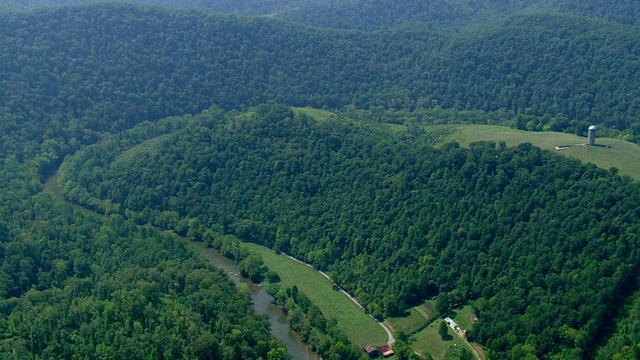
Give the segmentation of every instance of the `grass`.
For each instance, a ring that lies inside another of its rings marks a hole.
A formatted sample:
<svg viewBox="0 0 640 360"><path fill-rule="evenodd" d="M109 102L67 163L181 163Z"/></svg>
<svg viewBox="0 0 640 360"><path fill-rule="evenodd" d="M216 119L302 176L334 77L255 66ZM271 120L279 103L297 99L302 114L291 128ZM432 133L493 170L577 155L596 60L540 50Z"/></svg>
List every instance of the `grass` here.
<svg viewBox="0 0 640 360"><path fill-rule="evenodd" d="M386 123L387 124L383 124L383 126L393 133L404 133L407 131L407 127L403 125L396 124L392 124Z"/></svg>
<svg viewBox="0 0 640 360"><path fill-rule="evenodd" d="M423 328L427 323L429 321L414 308L410 308L406 315L407 316L397 317L391 317L386 319L393 329L396 334L402 333L407 334L411 334L415 333Z"/></svg>
<svg viewBox="0 0 640 360"><path fill-rule="evenodd" d="M417 307L420 311L428 315L429 319L430 318L437 315L437 312L435 308L435 300L427 300L422 304Z"/></svg>
<svg viewBox="0 0 640 360"><path fill-rule="evenodd" d="M475 321L475 315L471 306L466 306L461 309L453 312L456 313L452 317L461 328L467 330L471 330Z"/></svg>
<svg viewBox="0 0 640 360"><path fill-rule="evenodd" d="M446 340L443 340L438 333L438 327L443 320L438 320L433 322L423 330L413 336L414 340L411 345L413 348L423 354L428 353L432 355L433 359L442 359L449 348L455 346L461 346L467 348L471 353L471 350L458 335L455 334L452 329L449 328L449 333L450 337Z"/></svg>
<svg viewBox="0 0 640 360"><path fill-rule="evenodd" d="M319 109L307 107L297 107L292 109L297 113L302 113L318 121L326 120L336 116L336 114L330 111Z"/></svg>
<svg viewBox="0 0 640 360"><path fill-rule="evenodd" d="M314 270L296 262L267 248L253 244L243 244L251 250L261 254L266 265L279 274L283 285L288 286L296 285L300 291L307 295L314 304L318 306L326 317L336 319L338 327L345 333L352 343L358 346L363 346L370 343L375 344L383 344L387 342L387 336L384 331L371 317L367 315L341 292L333 290L331 282Z"/></svg>
<svg viewBox="0 0 640 360"><path fill-rule="evenodd" d="M473 351L467 343L461 339L459 335L449 328L449 338L442 339L438 333L438 328L443 319L433 320L437 313L435 309L435 301L431 300L427 300L422 304L411 309L410 313L406 317L388 319L397 332L403 331L407 334L412 334L409 338L411 347L421 353L428 353L432 355L434 359L442 359L449 348L457 346L462 346L473 354ZM466 306L461 309L452 312L449 316L454 319L463 330L471 330L476 319L471 306ZM472 344L476 349L481 359L484 359L484 353L481 347Z"/></svg>
<svg viewBox="0 0 640 360"><path fill-rule="evenodd" d="M586 143L586 139L572 134L553 132L530 132L492 125L435 125L433 126L425 126L425 130L451 127L457 129L442 142L455 141L464 146L476 141L493 141L498 142L503 141L509 146L515 146L525 142L529 142L538 147L552 151L562 155L578 159L585 163L592 163L602 168L608 169L616 167L621 175L627 175L640 181L640 146L626 141L606 138L596 138L596 144L601 146L584 146L561 150L555 150L555 146L562 145L570 145L582 143Z"/></svg>

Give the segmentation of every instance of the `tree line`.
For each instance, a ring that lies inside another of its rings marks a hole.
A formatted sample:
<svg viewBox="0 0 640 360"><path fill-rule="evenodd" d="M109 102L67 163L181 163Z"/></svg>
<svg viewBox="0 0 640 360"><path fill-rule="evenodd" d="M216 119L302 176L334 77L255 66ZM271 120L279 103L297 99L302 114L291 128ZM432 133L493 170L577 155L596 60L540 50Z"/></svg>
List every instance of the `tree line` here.
<svg viewBox="0 0 640 360"><path fill-rule="evenodd" d="M269 353L286 353L285 347L270 336L268 322L254 313L248 295L237 291L224 272L214 268L190 249L184 241L170 235L160 233L150 226L138 226L119 215L104 217L72 211L70 207L45 192L32 198L31 228L2 235L0 270L0 353L2 357L24 359L30 358L173 359L195 358L206 359L267 359Z"/></svg>

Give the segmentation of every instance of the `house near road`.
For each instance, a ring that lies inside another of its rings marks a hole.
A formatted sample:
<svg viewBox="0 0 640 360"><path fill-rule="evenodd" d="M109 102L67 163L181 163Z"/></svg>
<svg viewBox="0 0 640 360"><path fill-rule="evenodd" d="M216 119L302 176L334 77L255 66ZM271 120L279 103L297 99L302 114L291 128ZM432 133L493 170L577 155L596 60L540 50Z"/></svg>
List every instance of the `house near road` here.
<svg viewBox="0 0 640 360"><path fill-rule="evenodd" d="M457 323L452 319L448 317L447 316L444 320L450 328L451 327L454 331L458 332L461 331L461 330Z"/></svg>
<svg viewBox="0 0 640 360"><path fill-rule="evenodd" d="M386 344L378 347L379 350L383 357L387 357L391 356L395 354L390 345Z"/></svg>
<svg viewBox="0 0 640 360"><path fill-rule="evenodd" d="M390 345L386 344L379 346L377 346L370 344L363 346L363 351L371 358L375 358L381 355L386 358L395 354Z"/></svg>

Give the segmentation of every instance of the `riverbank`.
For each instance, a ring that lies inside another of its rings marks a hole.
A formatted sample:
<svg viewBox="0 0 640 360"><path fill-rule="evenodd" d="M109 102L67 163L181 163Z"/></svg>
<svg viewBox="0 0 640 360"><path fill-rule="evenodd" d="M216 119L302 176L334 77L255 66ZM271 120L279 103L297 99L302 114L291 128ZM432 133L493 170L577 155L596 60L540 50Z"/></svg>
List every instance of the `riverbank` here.
<svg viewBox="0 0 640 360"><path fill-rule="evenodd" d="M360 347L369 344L381 345L387 343L390 335L374 319L363 311L362 307L355 303L342 292L335 289L331 280L326 275L321 275L313 268L291 259L283 255L277 254L272 250L255 244L243 243L249 249L262 255L264 261L267 266L278 273L283 284L287 286L296 285L323 313L326 317L336 319L338 328L344 332L352 343Z"/></svg>
<svg viewBox="0 0 640 360"><path fill-rule="evenodd" d="M318 360L321 358L307 346L295 332L291 331L287 317L279 306L273 304L273 297L267 293L266 289L263 285L256 284L245 278L241 277L236 263L231 260L226 258L217 251L211 248L207 248L203 242L190 242L188 243L215 266L225 271L231 280L239 286L248 288L254 305L254 309L259 313L267 316L271 325L271 332L273 336L284 343L293 359L310 360Z"/></svg>
<svg viewBox="0 0 640 360"><path fill-rule="evenodd" d="M388 336L387 344L392 346L394 342L395 344L395 339L391 330L385 323L376 319L370 314L367 313L365 308L351 295L339 286L331 279L329 275L324 272L313 267L312 265L295 258L287 254L282 253L282 255L302 265L310 268L318 272L318 274L322 276L331 282L333 288L337 288L350 300L364 312L373 319L376 323L380 325L387 334Z"/></svg>

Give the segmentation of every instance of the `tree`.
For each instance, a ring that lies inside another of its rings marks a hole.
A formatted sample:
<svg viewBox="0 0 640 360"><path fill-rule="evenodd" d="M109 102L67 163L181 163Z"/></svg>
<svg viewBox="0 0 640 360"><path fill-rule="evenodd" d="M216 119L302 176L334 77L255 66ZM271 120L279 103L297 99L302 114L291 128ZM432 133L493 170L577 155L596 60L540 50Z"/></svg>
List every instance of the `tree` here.
<svg viewBox="0 0 640 360"><path fill-rule="evenodd" d="M256 283L260 283L264 279L264 275L268 270L265 265L260 255L256 253L251 253L247 258L241 261L238 265L238 267L242 276L248 278Z"/></svg>
<svg viewBox="0 0 640 360"><path fill-rule="evenodd" d="M442 292L438 297L435 305L436 309L440 316L444 317L449 313L450 309L450 302L447 293Z"/></svg>
<svg viewBox="0 0 640 360"><path fill-rule="evenodd" d="M449 336L448 333L448 326L446 322L445 321L441 321L438 328L438 332L442 339L444 340Z"/></svg>
<svg viewBox="0 0 640 360"><path fill-rule="evenodd" d="M279 347L277 348L272 348L267 354L267 360L287 360L291 359L291 357L287 352L285 348Z"/></svg>

